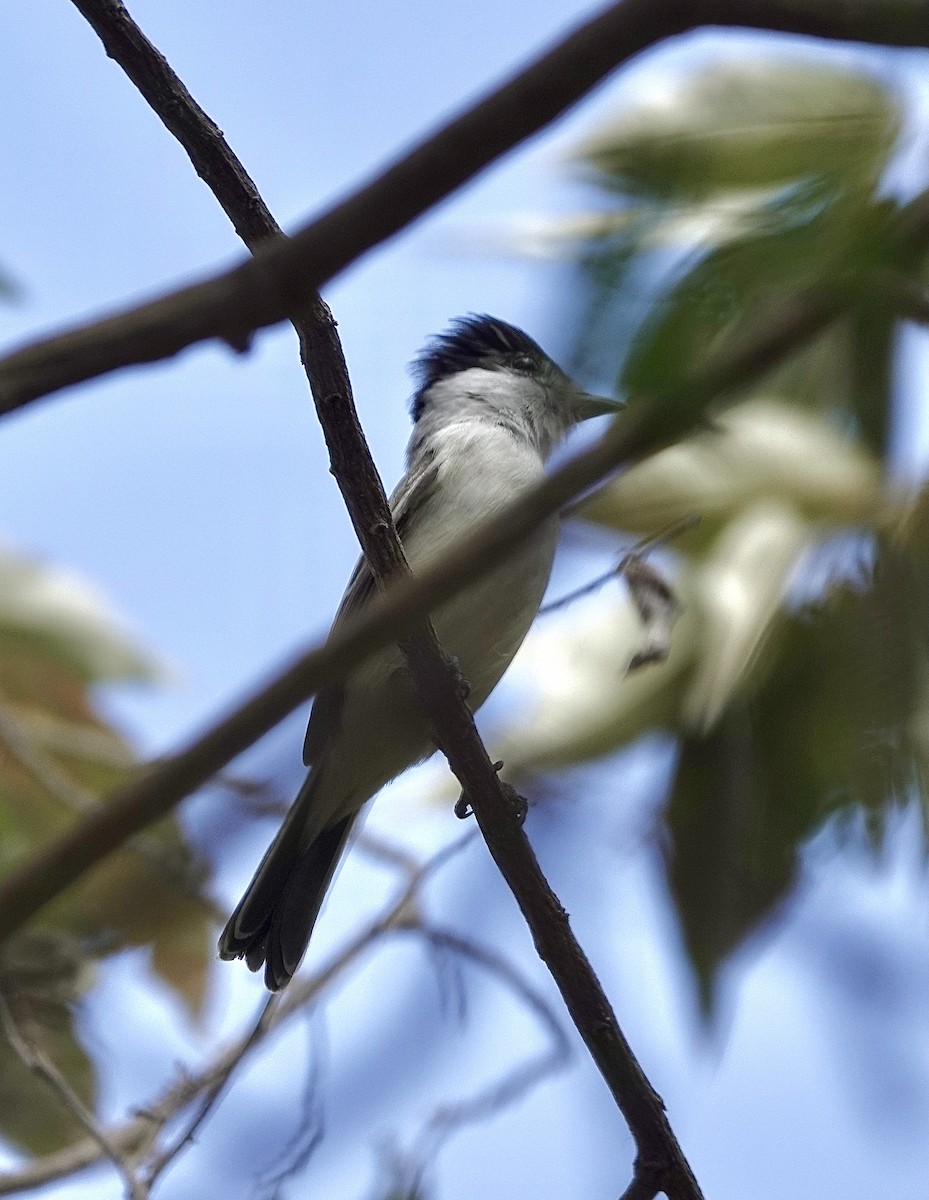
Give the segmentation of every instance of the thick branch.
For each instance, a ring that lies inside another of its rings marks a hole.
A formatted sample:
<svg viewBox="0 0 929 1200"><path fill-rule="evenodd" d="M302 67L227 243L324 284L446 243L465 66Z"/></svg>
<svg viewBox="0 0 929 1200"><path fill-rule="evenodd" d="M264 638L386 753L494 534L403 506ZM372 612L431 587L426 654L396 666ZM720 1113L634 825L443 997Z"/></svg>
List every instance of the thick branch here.
<svg viewBox="0 0 929 1200"><path fill-rule="evenodd" d="M545 881L522 829L508 815L508 799L458 690L456 674L440 646L426 614L421 627L408 634L403 645L419 689L424 696L441 745L472 802L493 855L517 897L540 953L552 972L575 1021L635 1137L639 1160L658 1165L674 1200L699 1200L700 1192L667 1121L660 1100L652 1090L625 1041L598 981L569 928L567 917ZM380 481L355 413L340 347L332 325L319 331L312 316L299 332L319 416L325 432L334 471L372 571L383 587L393 577L410 578L408 569ZM235 157L154 48L146 41L117 0L74 0L83 11L91 10L110 54L129 61L157 112L167 109L199 172L209 181L209 164L215 152L225 183L225 208L234 218L240 208L274 234L273 221ZM318 316L322 304L316 296L311 298ZM224 1084L220 1078L209 1104Z"/></svg>
<svg viewBox="0 0 929 1200"><path fill-rule="evenodd" d="M175 754L126 787L54 841L0 885L0 940L12 934L53 898L140 829L169 813L184 797L199 788L325 685L336 681L380 647L400 640L416 621L504 559L516 543L572 499L619 467L631 464L683 435L709 399L750 383L788 351L808 342L841 308L842 296L812 296L802 299L699 375L678 393L635 405L594 445L549 476L447 556L414 579L398 579L345 629L294 661L288 668Z"/></svg>
<svg viewBox="0 0 929 1200"><path fill-rule="evenodd" d="M637 1177L655 1179L671 1197L700 1197L699 1189L668 1125L660 1099L652 1090L622 1034L593 971L571 933L566 915L545 881L523 832L508 811L507 797L458 692L454 675L427 621L423 630L409 634L403 644L421 690L426 694L440 743L471 801L494 858L511 887L530 926L539 953L550 968L574 1020L634 1134L638 1150ZM391 577L409 578L402 551L393 528L382 488L355 417L338 343L328 322L329 343L322 378L314 379L314 394L333 457L333 464L372 570L384 584ZM172 75L165 61L157 56L153 78L144 72L154 52L130 22L121 5L95 0L74 0L81 9L118 16L121 36L107 43L110 53L133 55L133 67L151 93L156 107L164 101L163 88L171 90L173 102L188 111L193 102ZM231 170L226 210L236 212L243 184L252 185L230 152L220 157L223 170ZM262 238L277 231L266 209L253 207ZM310 334L315 319L327 325L318 297L308 296L316 311L310 322ZM194 135L206 118L198 109L192 114ZM205 132L227 151L217 130L213 126ZM198 153L190 154L200 173L209 179L198 164ZM331 377L333 393L321 389ZM286 311L298 312L296 300ZM312 354L305 355L309 373ZM182 140L190 132L181 127Z"/></svg>
<svg viewBox="0 0 929 1200"><path fill-rule="evenodd" d="M580 27L551 50L290 239L270 241L252 261L139 306L30 344L0 361L0 412L12 411L41 396L128 365L165 359L200 341L217 337L243 350L254 331L286 319L308 302L315 290L376 245L392 236L510 149L549 124L623 62L664 39L706 25L763 29L898 46L929 45L929 0L671 0L623 0ZM95 9L89 0L79 0L82 11Z"/></svg>

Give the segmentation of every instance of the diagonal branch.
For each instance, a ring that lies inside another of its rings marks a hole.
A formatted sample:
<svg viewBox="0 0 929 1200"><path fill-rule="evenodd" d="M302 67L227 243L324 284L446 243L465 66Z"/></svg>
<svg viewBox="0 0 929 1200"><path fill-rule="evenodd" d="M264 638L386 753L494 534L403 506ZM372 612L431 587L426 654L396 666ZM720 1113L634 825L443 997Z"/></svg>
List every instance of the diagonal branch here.
<svg viewBox="0 0 929 1200"><path fill-rule="evenodd" d="M315 290L369 250L391 237L502 155L555 120L623 62L663 40L703 26L752 28L895 46L929 46L929 0L884 0L880 3L843 0L621 0L568 35L561 42L289 239L272 240L253 260L140 305L27 345L0 361L0 412L9 412L47 394L125 366L167 358L200 341L217 338L245 350L254 331L286 319L308 302ZM157 70L139 83L159 87ZM80 0L81 10L103 9Z"/></svg>
<svg viewBox="0 0 929 1200"><path fill-rule="evenodd" d="M520 824L513 819L508 793L479 737L471 713L461 696L457 672L439 643L427 613L400 642L441 747L470 800L493 857L519 903L540 954L553 975L571 1015L635 1138L638 1164L649 1163L674 1200L700 1200L701 1193L665 1115L663 1104L648 1082L623 1035L597 977L570 930L566 914L545 879ZM372 573L383 589L391 579L410 579L410 573L392 519L384 490L357 418L341 348L331 322L318 319L322 301L312 296L313 314L296 320L304 361L335 474ZM155 67L164 83L160 89L145 81L157 112L169 101L189 113L194 136L183 130L191 157L203 176L210 159L196 134L206 120L163 59L135 28L119 0L74 0L81 8L94 10L98 22L123 32L118 50L112 38L107 49L119 59L125 45ZM250 197L240 180L250 183L243 169L233 179L225 207L236 211L250 198L254 214L256 193ZM224 167L239 165L230 151L217 157ZM226 149L214 126L208 133ZM264 223L274 225L268 212Z"/></svg>
<svg viewBox="0 0 929 1200"><path fill-rule="evenodd" d="M548 476L508 509L414 579L398 579L349 624L323 644L298 657L287 668L170 757L163 760L48 845L18 871L0 882L0 941L17 930L43 906L141 828L163 816L273 728L324 685L335 682L380 647L399 640L417 620L500 562L537 524L614 471L659 450L694 424L710 399L725 395L759 377L783 355L809 342L843 307L844 293L814 293L799 298L743 342L720 356L678 392L633 405L599 441Z"/></svg>
<svg viewBox="0 0 929 1200"><path fill-rule="evenodd" d="M544 878L521 829L509 813L508 797L476 733L471 716L459 695L454 672L437 643L423 611L418 618L426 623L422 631L409 634L403 644L421 690L426 695L440 742L469 797L494 858L514 892L534 936L538 951L550 968L574 1020L634 1134L638 1151L636 1179L657 1183L673 1197L699 1197L699 1190L668 1123L660 1099L650 1086L622 1034L597 979L571 932L565 914ZM338 478L370 564L383 585L392 576L406 580L408 574L382 489L355 416L341 352L328 315L317 296L310 294L306 330L300 328L305 360ZM80 8L119 16L125 41L127 15L114 0L74 0ZM654 425L655 415L669 416L667 399L650 407L654 433L666 440L669 426ZM265 229L254 241L277 232L267 209L252 209ZM162 84L174 82L166 63L159 55L156 61ZM670 425L679 426L682 412L698 417L692 396ZM319 367L308 341L317 335L323 344ZM157 53L144 41L129 41L135 54ZM230 204L236 209L239 181L233 175ZM174 87L174 104L194 103L185 91L179 100ZM161 98L149 79L144 80L158 103ZM284 311L299 312L299 296ZM225 168L240 166L230 153ZM633 432L633 456L636 428L635 421L625 423ZM194 130L204 114L194 111ZM208 133L225 146L214 127ZM828 304L819 324L832 312ZM705 403L707 394L697 395Z"/></svg>

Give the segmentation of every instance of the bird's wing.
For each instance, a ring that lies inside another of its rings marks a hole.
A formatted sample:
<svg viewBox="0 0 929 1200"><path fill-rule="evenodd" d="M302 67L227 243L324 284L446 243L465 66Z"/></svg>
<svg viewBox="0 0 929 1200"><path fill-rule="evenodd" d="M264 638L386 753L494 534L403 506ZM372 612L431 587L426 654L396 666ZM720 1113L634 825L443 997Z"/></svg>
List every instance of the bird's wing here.
<svg viewBox="0 0 929 1200"><path fill-rule="evenodd" d="M318 765L326 748L340 726L343 691L341 684L321 688L314 701L305 739L303 756L306 766ZM398 534L402 539L408 529L412 514L423 505L434 490L438 476L438 467L431 456L406 474L390 498L390 508ZM333 631L344 625L368 603L378 587L363 555L355 566L332 626Z"/></svg>

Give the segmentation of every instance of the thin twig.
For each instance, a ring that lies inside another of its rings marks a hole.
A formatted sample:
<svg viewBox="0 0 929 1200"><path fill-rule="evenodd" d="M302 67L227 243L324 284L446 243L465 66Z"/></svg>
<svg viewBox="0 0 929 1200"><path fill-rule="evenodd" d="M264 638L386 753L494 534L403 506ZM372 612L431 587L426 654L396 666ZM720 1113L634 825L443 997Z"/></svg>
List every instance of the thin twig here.
<svg viewBox="0 0 929 1200"><path fill-rule="evenodd" d="M201 1095L214 1096L206 1112L200 1107L194 1117L198 1128L218 1100L233 1074L260 1043L323 993L385 935L408 927L409 913L419 893L426 883L474 839L469 832L435 854L407 878L405 885L381 916L364 928L311 977L296 977L270 1013L265 1007L257 1022L196 1074L181 1076L159 1099L138 1109L136 1118L106 1133L107 1141L122 1155L140 1163L149 1158L164 1127ZM0 1196L9 1195L71 1176L100 1162L103 1157L111 1157L95 1136L0 1175ZM189 1144L186 1137L175 1141L167 1157L163 1150L153 1161L160 1164L158 1174Z"/></svg>
<svg viewBox="0 0 929 1200"><path fill-rule="evenodd" d="M253 1192L254 1200L281 1200L285 1194L284 1185L306 1168L314 1152L321 1144L325 1136L324 1102L321 1094L326 1068L324 1039L315 1035L320 1026L307 1020L305 1024L310 1042L299 1103L295 1108L292 1132L284 1144L277 1148L273 1164L258 1177Z"/></svg>
<svg viewBox="0 0 929 1200"><path fill-rule="evenodd" d="M505 153L556 119L618 66L652 45L702 26L753 28L880 45L925 46L929 43L929 0L885 0L881 4L818 0L622 0L579 27L551 49L291 238L271 241L254 260L153 300L23 347L0 361L0 412L8 412L51 392L132 364L166 359L198 341L217 337L242 350L255 330L287 319L308 302L313 292L366 252L388 239ZM75 0L88 14L105 11L101 4Z"/></svg>
<svg viewBox="0 0 929 1200"><path fill-rule="evenodd" d="M63 1106L96 1144L101 1155L109 1158L125 1181L128 1196L133 1200L143 1200L147 1195L145 1184L138 1178L121 1147L99 1123L55 1065L34 1042L26 1038L18 1026L4 996L0 992L0 1024L8 1044L25 1067L48 1086Z"/></svg>
<svg viewBox="0 0 929 1200"><path fill-rule="evenodd" d="M609 582L622 577L632 559L640 557L649 551L663 545L699 524L700 517L693 516L677 521L655 534L646 536L640 539L626 552L615 566L582 586L544 605L540 610L539 615L546 615L571 605L579 599L596 591Z"/></svg>
<svg viewBox="0 0 929 1200"><path fill-rule="evenodd" d="M272 995L265 1001L261 1011L251 1030L239 1043L234 1054L228 1057L222 1070L215 1072L212 1079L204 1089L195 1112L184 1128L173 1140L150 1159L145 1169L144 1178L146 1185L151 1189L159 1177L193 1140L198 1130L213 1110L226 1089L233 1074L244 1059L266 1035L273 1026L276 1011L280 1005L280 996Z"/></svg>
<svg viewBox="0 0 929 1200"><path fill-rule="evenodd" d="M442 1103L433 1113L414 1139L410 1149L396 1156L397 1183L408 1193L418 1195L424 1190L420 1184L427 1166L434 1161L446 1141L469 1124L489 1119L524 1096L541 1082L562 1068L570 1058L570 1043L557 1017L545 999L507 960L490 950L454 932L427 925L412 927L411 931L430 945L472 962L491 975L496 977L526 1005L548 1034L550 1045L544 1052L509 1070L500 1078L468 1098Z"/></svg>

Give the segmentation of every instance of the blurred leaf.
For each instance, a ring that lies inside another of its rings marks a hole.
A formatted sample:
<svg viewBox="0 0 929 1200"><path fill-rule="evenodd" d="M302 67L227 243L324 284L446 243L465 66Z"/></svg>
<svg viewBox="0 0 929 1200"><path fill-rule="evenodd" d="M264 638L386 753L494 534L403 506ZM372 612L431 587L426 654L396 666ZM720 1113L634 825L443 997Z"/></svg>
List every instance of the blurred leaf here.
<svg viewBox="0 0 929 1200"><path fill-rule="evenodd" d="M765 186L805 176L833 175L851 185L872 189L884 169L900 125L899 103L877 79L860 73L778 55L760 53L710 67L684 80L674 80L652 100L627 110L582 144L578 155L602 172L607 185L659 197L686 195L699 197L719 188Z"/></svg>
<svg viewBox="0 0 929 1200"><path fill-rule="evenodd" d="M632 394L651 394L676 387L724 344L766 311L772 311L802 289L864 274L874 266L874 226L885 217L885 205L875 208L869 196L849 198L836 191L799 188L784 195L776 220L767 221L767 227L708 251L667 291L637 333L621 372L620 387ZM764 386L785 397L806 401L811 397L803 385L805 372L800 372L800 389L792 385L798 374L796 366L787 374L774 373ZM847 370L832 371L830 391L813 396L816 406L833 406L846 403ZM829 357L845 350L844 341L829 329L796 362L822 355L822 346L838 341Z"/></svg>
<svg viewBox="0 0 929 1200"><path fill-rule="evenodd" d="M75 1036L73 1006L90 983L88 964L76 942L65 935L32 930L0 946L0 991L19 1032L58 1068L87 1107L93 1109L96 1099L96 1072L90 1059ZM75 1120L46 1083L31 1072L10 1047L6 1039L0 1036L0 1127L4 1137L33 1154L46 1154L85 1135L83 1127Z"/></svg>
<svg viewBox="0 0 929 1200"><path fill-rule="evenodd" d="M129 947L152 945L152 969L185 1004L191 1016L201 1015L214 959L214 933L212 912L197 896L207 878L207 864L183 842L178 824L171 820L151 828L137 852L126 850L110 856L89 875L48 908L48 918L58 926L74 931L108 953Z"/></svg>
<svg viewBox="0 0 929 1200"><path fill-rule="evenodd" d="M681 716L685 727L709 730L745 681L783 601L791 575L810 538L810 528L791 506L770 498L747 509L730 522L697 572L695 589L700 607L701 633L694 670L681 703Z"/></svg>
<svg viewBox="0 0 929 1200"><path fill-rule="evenodd" d="M134 645L102 599L81 580L5 552L0 555L0 870L12 870L126 779L139 763L131 746L97 711L93 687L114 680L154 680L162 674L153 660ZM146 831L130 847L106 858L97 868L43 910L31 928L8 941L7 961L35 960L36 937L80 948L79 955L88 960L131 946L152 945L152 967L196 1016L202 1008L212 959L212 913L200 896L207 869L186 843L179 823L173 817ZM11 1080L22 1100L0 1105L0 1132L37 1151L74 1134L57 1098L43 1085L11 1065ZM28 1013L35 1038L84 1097L93 1100L94 1068L75 1036L68 1004L43 1002ZM55 954L46 963L46 974L55 976Z"/></svg>
<svg viewBox="0 0 929 1200"><path fill-rule="evenodd" d="M692 664L699 627L686 590L682 597L683 607L671 635L671 652L666 661L629 673L629 666L642 644L642 622L630 600L606 588L601 594L572 606L570 616L546 619L530 635L511 669L511 682L529 688L533 699L521 709L517 725L494 736L495 751L505 762L510 781L527 772L553 770L606 755L656 727L673 728Z"/></svg>
<svg viewBox="0 0 929 1200"><path fill-rule="evenodd" d="M119 621L102 596L85 581L67 572L0 550L0 650L26 648L70 670L80 680L87 683L132 679L154 682L162 678L162 672L153 659L139 649L123 630Z"/></svg>
<svg viewBox="0 0 929 1200"><path fill-rule="evenodd" d="M578 617L535 633L517 662L538 702L500 754L524 770L555 768L607 753L656 728L677 734L681 748L667 814L668 880L704 1006L709 1010L723 959L774 916L795 885L804 848L826 823L881 841L890 805L919 797L929 819L929 492L911 504L887 471L898 322L880 281L925 278L928 258L896 246L900 205L884 182L902 123L901 96L861 70L761 53L663 82L642 102L626 108L577 150L599 192L581 219L565 219L549 233L572 246L579 275L574 364L631 398L675 394L707 360L811 286L840 289L848 298L847 314L743 393L740 404L708 417L705 429L624 472L584 503L580 515L610 529L647 536L691 517L700 525L674 540L676 587L685 607L667 663L629 677L625 669L635 638L632 611L611 596Z"/></svg>
<svg viewBox="0 0 929 1200"><path fill-rule="evenodd" d="M594 167L603 195L624 220L608 235L610 211L599 215L601 235L592 229L578 262L586 287L575 361L615 375L618 389L627 395L649 394L675 388L727 341L800 290L815 284L837 285L862 296L847 316L772 372L763 387L787 400L852 417L870 449L884 452L888 429L895 321L882 300L867 300L867 283L876 268L896 269L911 275L923 264L900 261L888 238L897 206L878 192L901 125L901 101L881 81L863 72L759 53L673 82L656 98L625 111L582 145L578 156Z"/></svg>
<svg viewBox="0 0 929 1200"><path fill-rule="evenodd" d="M699 526L676 539L674 545L691 551L710 547L725 521L760 502L774 500L788 505L809 520L824 520L834 524L865 520L875 512L881 493L880 465L826 420L773 399L758 398L728 410L715 421L712 430L703 431L655 455L616 477L584 503L580 511L583 517L625 532L646 534L698 515Z"/></svg>
<svg viewBox="0 0 929 1200"><path fill-rule="evenodd" d="M924 728L929 706L929 574L908 555L886 545L881 550L870 587L860 592L843 585L822 607L785 620L774 651L749 696L734 703L713 730L703 737L684 736L667 817L667 855L669 883L704 1006L710 1008L718 969L726 956L775 912L796 881L803 845L829 818L860 812L874 841L879 844L890 806L926 795L929 784L929 753Z"/></svg>

